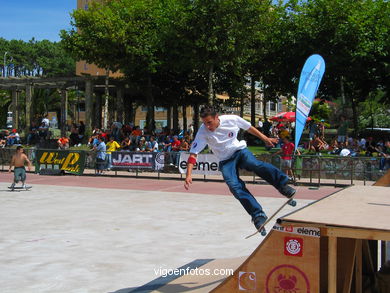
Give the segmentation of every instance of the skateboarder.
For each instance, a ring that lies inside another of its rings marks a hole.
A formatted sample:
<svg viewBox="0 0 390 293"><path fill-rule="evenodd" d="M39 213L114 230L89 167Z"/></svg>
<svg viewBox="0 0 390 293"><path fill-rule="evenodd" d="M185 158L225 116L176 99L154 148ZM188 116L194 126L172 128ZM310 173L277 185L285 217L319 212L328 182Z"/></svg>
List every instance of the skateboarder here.
<svg viewBox="0 0 390 293"><path fill-rule="evenodd" d="M187 172L184 186L187 190L192 182L192 170L198 154L208 145L219 160L219 168L222 173L223 177L231 192L240 202L251 217L256 229L260 228L267 218L261 206L245 186L245 183L239 178L238 169L244 169L254 172L276 188L280 193L288 198L292 197L297 190L287 185L288 180L288 176L272 165L258 160L254 156L247 148L246 142L237 140L237 135L240 129L245 130L251 134L256 136L265 142L269 146L273 146L278 140L269 138L259 131L248 122L240 117L235 115L225 115L219 116L214 108L210 106L206 106L201 109L200 114L203 123L200 128L191 146L189 158L187 162Z"/></svg>
<svg viewBox="0 0 390 293"><path fill-rule="evenodd" d="M27 156L24 152L24 150L22 146L17 146L16 151L16 152L12 157L10 164L9 170L9 174L11 172L13 165L14 167L14 181L11 186L11 189L14 189L16 183L18 183L20 179L21 180L23 185L21 187L26 189L28 188L25 183L26 179L26 174L25 165L27 162L27 167L30 172L31 167L31 163Z"/></svg>

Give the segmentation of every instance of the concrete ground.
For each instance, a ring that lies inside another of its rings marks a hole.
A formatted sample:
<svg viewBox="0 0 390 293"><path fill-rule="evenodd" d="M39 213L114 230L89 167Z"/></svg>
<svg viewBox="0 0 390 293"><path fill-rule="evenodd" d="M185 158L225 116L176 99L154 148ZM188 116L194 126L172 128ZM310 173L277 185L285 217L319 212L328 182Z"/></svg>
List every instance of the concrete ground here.
<svg viewBox="0 0 390 293"><path fill-rule="evenodd" d="M234 197L229 195L223 183L213 183L195 182L191 192L184 192L181 181L115 178L65 176L55 177L29 174L29 184L34 187L29 191L9 191L8 187L13 174L0 173L0 238L0 292L128 292L161 276L164 269L174 269L198 259L232 258L249 255L263 239L259 236L244 240L245 236L255 231L249 217ZM267 194L271 197L257 197L269 215L285 200L269 187L263 185L250 187L256 190L256 194ZM298 206L302 206L318 198L336 191L335 187L312 190L305 187L298 187ZM286 207L281 214L287 213L294 208Z"/></svg>

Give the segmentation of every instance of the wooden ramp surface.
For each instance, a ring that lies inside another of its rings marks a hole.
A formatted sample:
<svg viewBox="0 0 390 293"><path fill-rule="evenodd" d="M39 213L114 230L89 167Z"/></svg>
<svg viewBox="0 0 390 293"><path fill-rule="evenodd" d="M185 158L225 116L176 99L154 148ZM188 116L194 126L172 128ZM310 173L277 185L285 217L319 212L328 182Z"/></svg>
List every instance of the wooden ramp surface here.
<svg viewBox="0 0 390 293"><path fill-rule="evenodd" d="M325 226L330 226L351 228L389 231L390 227L390 189L386 187L368 186L353 186L340 191L301 209L281 218L282 223L298 223L306 225L314 225L318 227Z"/></svg>

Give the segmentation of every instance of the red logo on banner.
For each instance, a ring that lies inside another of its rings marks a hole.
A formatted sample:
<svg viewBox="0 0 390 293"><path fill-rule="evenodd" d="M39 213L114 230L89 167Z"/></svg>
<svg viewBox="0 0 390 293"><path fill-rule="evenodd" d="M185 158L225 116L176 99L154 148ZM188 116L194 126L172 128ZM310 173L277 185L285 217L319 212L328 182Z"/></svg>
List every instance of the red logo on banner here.
<svg viewBox="0 0 390 293"><path fill-rule="evenodd" d="M294 230L293 226L286 226L285 229L286 232L293 232Z"/></svg>
<svg viewBox="0 0 390 293"><path fill-rule="evenodd" d="M290 237L285 237L284 240L284 254L288 256L297 256L302 257L303 253L303 240L302 238Z"/></svg>

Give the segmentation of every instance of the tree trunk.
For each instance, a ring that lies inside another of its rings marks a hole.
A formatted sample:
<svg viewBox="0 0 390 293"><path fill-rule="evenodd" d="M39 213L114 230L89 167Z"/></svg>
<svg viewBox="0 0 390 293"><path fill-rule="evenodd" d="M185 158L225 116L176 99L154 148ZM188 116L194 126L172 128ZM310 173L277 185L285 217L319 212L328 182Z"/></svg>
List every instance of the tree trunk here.
<svg viewBox="0 0 390 293"><path fill-rule="evenodd" d="M186 105L183 105L182 107L183 125L183 130L184 132L187 131L187 118Z"/></svg>
<svg viewBox="0 0 390 293"><path fill-rule="evenodd" d="M352 98L351 101L352 105L353 121L353 126L354 128L353 135L356 136L358 129L358 118L357 107L355 98Z"/></svg>
<svg viewBox="0 0 390 293"><path fill-rule="evenodd" d="M109 113L108 115L109 107L109 74L107 69L106 73L105 82L104 102L104 107L103 111L104 115L103 120L103 128L106 129L110 126L108 125Z"/></svg>
<svg viewBox="0 0 390 293"><path fill-rule="evenodd" d="M344 82L344 78L342 75L340 78L340 90L342 101L342 108L344 111L345 103L346 103L345 94Z"/></svg>
<svg viewBox="0 0 390 293"><path fill-rule="evenodd" d="M67 114L68 111L67 106L67 98L68 98L66 89L61 89L61 135L63 138L66 134L66 130Z"/></svg>
<svg viewBox="0 0 390 293"><path fill-rule="evenodd" d="M121 123L125 122L123 121L124 97L123 98L124 88L120 86L116 88L117 92L116 90L116 121L118 121Z"/></svg>
<svg viewBox="0 0 390 293"><path fill-rule="evenodd" d="M263 97L262 101L263 105L263 120L266 121L267 119L267 100L266 91L264 87L263 92Z"/></svg>
<svg viewBox="0 0 390 293"><path fill-rule="evenodd" d="M33 105L32 99L33 95L33 87L31 83L30 83L26 85L26 104L25 125L25 133L27 134L29 131L29 127L31 124L32 105Z"/></svg>
<svg viewBox="0 0 390 293"><path fill-rule="evenodd" d="M177 103L174 103L173 108L173 130L175 134L178 134L179 128L179 122L178 111L178 107Z"/></svg>
<svg viewBox="0 0 390 293"><path fill-rule="evenodd" d="M92 134L92 119L91 119L93 115L93 101L92 103L93 87L92 80L88 78L85 82L85 121L86 135L88 136Z"/></svg>
<svg viewBox="0 0 390 293"><path fill-rule="evenodd" d="M213 80L213 74L214 66L212 63L209 68L208 83L208 103L209 105L213 105L214 103L214 97Z"/></svg>
<svg viewBox="0 0 390 293"><path fill-rule="evenodd" d="M252 126L256 127L256 99L255 84L255 80L253 76L251 78L251 122Z"/></svg>
<svg viewBox="0 0 390 293"><path fill-rule="evenodd" d="M246 98L242 97L240 99L240 117L243 117L244 115L244 105L245 99Z"/></svg>
<svg viewBox="0 0 390 293"><path fill-rule="evenodd" d="M169 132L172 128L172 122L171 124L172 118L171 120L172 116L172 110L171 106L168 106L167 109L167 127L169 130Z"/></svg>
<svg viewBox="0 0 390 293"><path fill-rule="evenodd" d="M154 116L155 118L154 107L154 101L152 89L152 80L150 74L147 79L146 97L147 101L147 111L146 126L150 133L151 132L155 130L155 123Z"/></svg>
<svg viewBox="0 0 390 293"><path fill-rule="evenodd" d="M95 97L94 110L94 127L102 128L102 97L100 93L96 93Z"/></svg>
<svg viewBox="0 0 390 293"><path fill-rule="evenodd" d="M193 121L194 132L193 136L194 138L199 128L199 107L198 103L195 103L193 106L194 110Z"/></svg>

